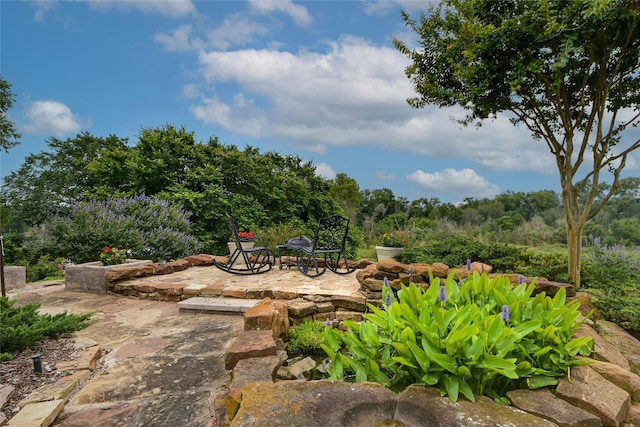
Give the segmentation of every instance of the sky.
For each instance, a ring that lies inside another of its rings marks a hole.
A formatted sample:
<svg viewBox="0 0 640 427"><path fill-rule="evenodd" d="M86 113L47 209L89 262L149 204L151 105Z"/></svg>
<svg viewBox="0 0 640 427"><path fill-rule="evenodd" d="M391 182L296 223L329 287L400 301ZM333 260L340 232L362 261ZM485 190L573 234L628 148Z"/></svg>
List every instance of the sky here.
<svg viewBox="0 0 640 427"><path fill-rule="evenodd" d="M112 135L128 139L133 146L142 129L172 125L193 132L198 142L217 137L221 143L298 156L315 164L317 174L331 180L340 172L354 179L362 190L391 189L394 195L412 200L424 198L456 203L467 198L491 198L503 192L560 191L556 164L545 143L533 140L526 129L513 126L505 115L479 126L460 127L453 119L465 116L459 107L413 109L405 101L416 94L404 72L409 60L392 46L393 36L413 46L415 38L404 25L400 15L403 10L415 18L427 9L428 1L307 1L271 0L237 1L143 0L5 1L0 2L0 71L16 98L8 116L22 134L20 146L0 155L0 177L19 168L27 155L45 150L48 138L67 139L84 132L100 137Z"/></svg>

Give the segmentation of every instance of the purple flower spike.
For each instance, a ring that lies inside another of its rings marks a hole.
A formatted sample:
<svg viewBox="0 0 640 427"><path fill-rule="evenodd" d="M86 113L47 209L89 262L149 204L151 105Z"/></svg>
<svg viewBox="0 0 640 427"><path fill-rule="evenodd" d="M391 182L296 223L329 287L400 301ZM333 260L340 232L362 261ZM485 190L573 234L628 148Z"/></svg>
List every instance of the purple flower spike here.
<svg viewBox="0 0 640 427"><path fill-rule="evenodd" d="M389 286L389 281L387 277L385 276L383 280L384 286Z"/></svg>
<svg viewBox="0 0 640 427"><path fill-rule="evenodd" d="M524 277L521 275L519 275L518 280L518 284L522 284L524 281Z"/></svg>
<svg viewBox="0 0 640 427"><path fill-rule="evenodd" d="M471 260L469 259L467 259L466 263L466 267L469 272L471 269Z"/></svg>
<svg viewBox="0 0 640 427"><path fill-rule="evenodd" d="M391 292L389 292L386 294L385 301L385 306L388 307L391 305L392 301L392 297Z"/></svg>
<svg viewBox="0 0 640 427"><path fill-rule="evenodd" d="M503 305L502 310L501 316L501 320L505 321L506 323L509 319L509 309L507 305Z"/></svg>
<svg viewBox="0 0 640 427"><path fill-rule="evenodd" d="M440 287L439 297L439 301L441 302L445 302L446 298L445 287L446 286L442 285Z"/></svg>
<svg viewBox="0 0 640 427"><path fill-rule="evenodd" d="M325 326L330 326L328 327L332 326L332 321L330 320L326 320L324 323Z"/></svg>

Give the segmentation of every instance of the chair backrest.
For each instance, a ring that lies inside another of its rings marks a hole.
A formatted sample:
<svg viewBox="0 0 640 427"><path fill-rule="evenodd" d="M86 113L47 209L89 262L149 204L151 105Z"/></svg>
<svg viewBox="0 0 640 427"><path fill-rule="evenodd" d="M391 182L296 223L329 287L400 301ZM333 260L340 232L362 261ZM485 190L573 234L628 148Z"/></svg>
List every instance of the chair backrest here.
<svg viewBox="0 0 640 427"><path fill-rule="evenodd" d="M241 246L241 241L239 236L237 228L233 219L231 215L227 214L228 223L229 225L229 229L230 229L236 245L236 248L241 249L242 245Z"/></svg>
<svg viewBox="0 0 640 427"><path fill-rule="evenodd" d="M313 241L313 250L320 250L324 251L331 250L337 250L336 251L344 249L349 227L349 219L338 215L334 215L319 220L315 233Z"/></svg>

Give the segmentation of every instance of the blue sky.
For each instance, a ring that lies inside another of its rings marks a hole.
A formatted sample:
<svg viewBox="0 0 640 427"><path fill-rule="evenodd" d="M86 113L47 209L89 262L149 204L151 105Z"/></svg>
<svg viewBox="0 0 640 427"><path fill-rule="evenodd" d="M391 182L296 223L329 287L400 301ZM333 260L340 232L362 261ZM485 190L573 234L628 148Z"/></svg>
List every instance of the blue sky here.
<svg viewBox="0 0 640 427"><path fill-rule="evenodd" d="M183 126L202 141L215 136L223 143L299 156L317 166L317 173L329 179L342 172L356 180L361 190L390 188L396 196L412 200L423 197L454 203L469 197L491 197L506 191L533 191L549 189L559 192L557 168L544 142L533 141L526 129L513 127L504 116L484 124L481 128L457 126L450 118L464 116L458 108L413 110L405 101L414 94L404 71L409 61L391 45L392 35L411 43L411 36L403 25L399 11L405 10L415 17L429 4L425 1L197 1L95 0L89 1L1 1L1 74L12 86L16 102L8 115L22 134L21 145L0 156L1 177L20 167L26 155L46 149L45 141L52 136L64 139L85 131L97 136L114 135L136 141L141 129L170 125Z"/></svg>

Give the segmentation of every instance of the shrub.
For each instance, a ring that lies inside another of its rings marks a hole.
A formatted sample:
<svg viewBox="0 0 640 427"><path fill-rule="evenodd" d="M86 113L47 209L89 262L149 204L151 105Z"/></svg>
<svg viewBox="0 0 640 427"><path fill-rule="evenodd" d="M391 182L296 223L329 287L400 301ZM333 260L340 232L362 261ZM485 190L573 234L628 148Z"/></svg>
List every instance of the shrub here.
<svg viewBox="0 0 640 427"><path fill-rule="evenodd" d="M68 262L69 261L62 258L51 259L48 255L44 255L39 258L35 264L28 264L25 266L26 270L26 282L34 282L42 280L52 280L64 278L64 269Z"/></svg>
<svg viewBox="0 0 640 427"><path fill-rule="evenodd" d="M530 249L502 243L483 243L467 237L451 237L438 240L433 240L423 245L406 249L397 257L400 262L407 263L428 263L441 262L449 266L461 266L469 259L491 265L494 272L509 273L518 273L533 277L545 277L551 280L566 281L568 268L565 254L557 253L543 253L535 252Z"/></svg>
<svg viewBox="0 0 640 427"><path fill-rule="evenodd" d="M590 355L591 337L571 338L580 317L578 300L565 305L566 292L562 288L553 299L542 294L531 299L534 284L522 284L513 289L507 277L490 278L475 273L460 283L456 283L451 274L441 286L438 279L431 279L431 284L426 291L411 283L401 288L395 297L389 285L383 288L383 309L369 304L370 313L365 314L361 324L345 320L346 333L325 327L325 342L322 347L332 361L329 371L331 378L353 381L375 381L397 392L412 384L437 385L442 393L456 402L460 393L473 402L477 394L490 396L503 402L506 391L518 388L535 388L557 384L557 377L565 375L571 366L587 363L573 358L576 354Z"/></svg>
<svg viewBox="0 0 640 427"><path fill-rule="evenodd" d="M632 250L620 245L609 246L600 244L600 239L591 236L587 239L588 247L585 251L581 269L583 290L593 296L593 304L607 320L614 322L625 329L631 331L640 331L640 318L638 314L640 310L640 253L637 248Z"/></svg>
<svg viewBox="0 0 640 427"><path fill-rule="evenodd" d="M322 323L312 320L306 320L298 325L291 327L288 332L287 337L288 342L286 347L288 355L290 356L322 354L322 350L321 346L324 342L324 327Z"/></svg>
<svg viewBox="0 0 640 427"><path fill-rule="evenodd" d="M189 234L191 227L189 216L179 205L141 195L131 198L84 202L72 207L67 216L58 215L46 221L40 226L30 230L24 244L25 252L35 259L44 254L52 254L69 258L75 263L97 261L104 246L117 247L128 251L132 258L149 259L156 261L166 261L199 253L200 245L196 238Z"/></svg>
<svg viewBox="0 0 640 427"><path fill-rule="evenodd" d="M93 323L90 319L92 313L80 314L73 314L61 313L54 315L41 315L36 312L41 304L28 304L22 307L14 307L15 300L4 297L0 297L0 333L0 347L2 351L2 358L7 359L11 357L8 353L20 351L30 347L44 338L57 338L61 336L84 328Z"/></svg>

